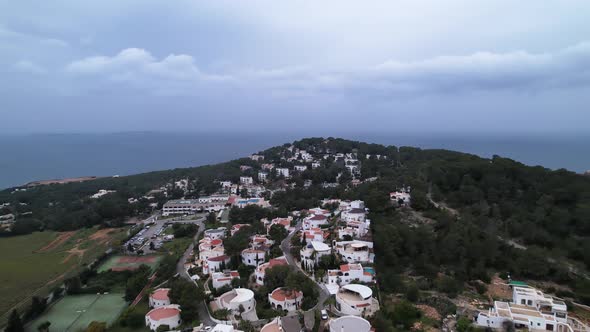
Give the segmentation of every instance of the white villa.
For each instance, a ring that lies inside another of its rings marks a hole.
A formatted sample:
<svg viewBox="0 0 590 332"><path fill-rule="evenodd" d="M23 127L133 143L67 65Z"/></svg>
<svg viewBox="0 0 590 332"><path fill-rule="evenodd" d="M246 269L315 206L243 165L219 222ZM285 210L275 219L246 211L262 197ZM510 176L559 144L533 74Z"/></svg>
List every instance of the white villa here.
<svg viewBox="0 0 590 332"><path fill-rule="evenodd" d="M477 325L492 328L502 328L504 322L508 321L513 323L517 329L522 328L539 331L563 331L574 332L569 322L574 322L580 324L577 320L568 319L567 306L562 300L558 300L533 288L527 287L515 287L513 289L513 300L511 303L507 302L495 301L494 306L486 312L480 312L476 321Z"/></svg>
<svg viewBox="0 0 590 332"><path fill-rule="evenodd" d="M312 241L323 242L329 237L329 233L323 231L319 228L314 228L307 230L303 231L302 235L302 239L305 239L306 243L308 244L312 242Z"/></svg>
<svg viewBox="0 0 590 332"><path fill-rule="evenodd" d="M363 222L365 221L366 211L362 208L352 208L348 210L346 210L341 212L341 220L345 222Z"/></svg>
<svg viewBox="0 0 590 332"><path fill-rule="evenodd" d="M240 183L244 185L249 185L253 184L253 178L249 176L241 176L240 179Z"/></svg>
<svg viewBox="0 0 590 332"><path fill-rule="evenodd" d="M248 266L252 266L256 267L261 264L265 262L266 258L266 251L257 249L247 248L242 251L241 255L242 263Z"/></svg>
<svg viewBox="0 0 590 332"><path fill-rule="evenodd" d="M170 305L161 307L150 310L145 316L145 323L148 328L155 331L158 327L162 325L166 325L170 328L175 328L181 324L180 312L181 312L178 305Z"/></svg>
<svg viewBox="0 0 590 332"><path fill-rule="evenodd" d="M204 231L204 236L205 238L214 239L221 239L225 238L227 229L224 227L220 227L216 229L208 229Z"/></svg>
<svg viewBox="0 0 590 332"><path fill-rule="evenodd" d="M409 191L410 190L403 189L398 191L392 192L390 194L390 198L391 200L399 203L400 201L404 205L410 205L411 201L411 195Z"/></svg>
<svg viewBox="0 0 590 332"><path fill-rule="evenodd" d="M282 175L283 177L288 178L290 177L290 173L288 168L275 168L275 170L278 176L280 176Z"/></svg>
<svg viewBox="0 0 590 332"><path fill-rule="evenodd" d="M351 241L342 241L334 243L334 247L336 251L341 257L343 261L350 263L371 263L374 261L373 244L372 242L356 240Z"/></svg>
<svg viewBox="0 0 590 332"><path fill-rule="evenodd" d="M351 283L356 281L357 282L369 283L373 281L373 275L372 270L368 269L364 269L361 264L343 264L338 269L328 270L326 276L327 281L327 285L332 286L334 285L339 286L343 286ZM332 287L336 289L336 287Z"/></svg>
<svg viewBox="0 0 590 332"><path fill-rule="evenodd" d="M344 315L350 315L366 317L373 315L379 308L379 304L377 300L372 297L372 290L366 286L358 284L349 284L341 287L335 297L336 301L335 309Z"/></svg>
<svg viewBox="0 0 590 332"><path fill-rule="evenodd" d="M235 315L240 314L240 309L243 308L242 317L247 316L250 312L255 311L255 303L254 294L251 290L244 288L238 288L227 292L215 299L215 303L219 309L227 309L231 310Z"/></svg>
<svg viewBox="0 0 590 332"><path fill-rule="evenodd" d="M331 255L331 250L330 246L322 242L313 241L301 249L300 253L301 259L301 267L308 270L312 269L322 256Z"/></svg>
<svg viewBox="0 0 590 332"><path fill-rule="evenodd" d="M276 288L272 293L268 294L268 299L273 309L279 310L292 311L298 310L300 308L303 298L303 292L296 290L291 290L284 288Z"/></svg>
<svg viewBox="0 0 590 332"><path fill-rule="evenodd" d="M265 218L261 219L261 221L266 228L268 232L272 226L278 224L282 226L288 231L290 231L291 223L293 219L290 215L289 217L285 218L275 218L269 221L269 220Z"/></svg>
<svg viewBox="0 0 590 332"><path fill-rule="evenodd" d="M256 284L263 286L264 284L265 273L266 269L271 268L278 265L288 265L288 263L287 259L283 256L275 258L269 260L269 262L261 264L256 268L255 272Z"/></svg>
<svg viewBox="0 0 590 332"><path fill-rule="evenodd" d="M159 288L150 294L149 299L149 306L152 308L157 308L167 306L171 304L169 299L168 294L170 290L169 288Z"/></svg>
<svg viewBox="0 0 590 332"><path fill-rule="evenodd" d="M230 257L225 255L220 255L222 256L211 257L206 260L203 264L202 271L202 273L206 275L213 272L216 272L224 270L226 266L230 263Z"/></svg>
<svg viewBox="0 0 590 332"><path fill-rule="evenodd" d="M318 228L323 225L327 225L328 223L328 217L325 215L319 214L315 214L308 217L304 218L302 229L307 230L314 228Z"/></svg>

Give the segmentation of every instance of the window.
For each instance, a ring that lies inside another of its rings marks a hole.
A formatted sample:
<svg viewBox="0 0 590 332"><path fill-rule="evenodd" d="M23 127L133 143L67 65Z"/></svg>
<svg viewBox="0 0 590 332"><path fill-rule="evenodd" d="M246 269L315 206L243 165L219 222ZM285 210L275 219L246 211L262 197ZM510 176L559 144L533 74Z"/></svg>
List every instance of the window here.
<svg viewBox="0 0 590 332"><path fill-rule="evenodd" d="M526 305L526 300L524 299L522 299L521 302L522 305Z"/></svg>

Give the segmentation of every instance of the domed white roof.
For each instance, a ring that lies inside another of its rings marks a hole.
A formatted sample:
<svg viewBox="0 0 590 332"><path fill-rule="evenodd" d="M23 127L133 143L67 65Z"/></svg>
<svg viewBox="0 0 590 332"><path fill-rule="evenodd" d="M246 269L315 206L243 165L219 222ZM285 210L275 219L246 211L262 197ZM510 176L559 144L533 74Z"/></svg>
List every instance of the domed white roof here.
<svg viewBox="0 0 590 332"><path fill-rule="evenodd" d="M371 328L370 323L366 320L360 317L354 316L344 316L331 321L329 325L330 327L330 332L369 332Z"/></svg>
<svg viewBox="0 0 590 332"><path fill-rule="evenodd" d="M349 284L341 287L344 289L353 292L357 293L364 299L370 298L372 295L372 290L368 287L363 285L357 284Z"/></svg>

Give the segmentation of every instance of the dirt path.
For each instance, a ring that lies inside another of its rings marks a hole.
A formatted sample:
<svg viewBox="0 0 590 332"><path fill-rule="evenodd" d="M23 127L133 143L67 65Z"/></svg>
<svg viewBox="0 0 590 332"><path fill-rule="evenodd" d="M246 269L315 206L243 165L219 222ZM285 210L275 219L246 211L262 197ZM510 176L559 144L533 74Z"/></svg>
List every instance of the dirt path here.
<svg viewBox="0 0 590 332"><path fill-rule="evenodd" d="M64 264L65 264L71 259L76 256L81 259L86 251L86 249L79 249L77 244L76 246L66 252L70 254L69 255L63 259L61 263Z"/></svg>
<svg viewBox="0 0 590 332"><path fill-rule="evenodd" d="M64 243L76 233L76 231L72 231L68 232L64 232L60 233L58 237L48 244L42 248L34 252L37 253L42 252L46 252L54 249L58 247Z"/></svg>

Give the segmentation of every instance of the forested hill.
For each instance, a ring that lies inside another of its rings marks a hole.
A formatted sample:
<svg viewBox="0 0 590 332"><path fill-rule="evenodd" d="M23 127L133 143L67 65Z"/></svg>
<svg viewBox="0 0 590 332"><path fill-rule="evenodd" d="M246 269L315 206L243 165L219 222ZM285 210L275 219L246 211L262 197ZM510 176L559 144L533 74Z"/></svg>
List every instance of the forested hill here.
<svg viewBox="0 0 590 332"><path fill-rule="evenodd" d="M488 159L458 152L378 145L332 138L311 138L293 142L293 146L316 156L339 153L355 153L362 167L355 183L343 165L327 158L322 162L322 166L297 173L288 179L272 178L266 195L280 212L315 207L323 198L363 199L370 209L381 285L386 290L397 291L401 287L395 276L405 272L435 277L440 268L458 280L488 279L491 271L510 271L516 275L531 278L545 278L572 284L583 290L590 258L590 178L563 170L552 171L541 167L532 167L498 156ZM114 226L121 225L127 218L152 212L151 204L156 202L161 206L166 199L207 195L219 190L219 181L227 180L237 183L240 176L249 175L256 180L262 164L247 157L221 164L154 172L124 177L102 178L87 182L38 186L16 191L15 187L0 192L1 215L14 214L16 221L8 235L22 234L39 229L68 230L100 224ZM290 168L302 162L287 161L290 143L259 152L264 158L264 162ZM397 209L390 203L389 192L408 185L412 188L412 208L408 211ZM188 178L188 187L185 192L175 187L173 182ZM101 189L117 191L96 199L89 198ZM168 191L168 198L155 190L162 187ZM305 180L311 180L311 186L304 187ZM138 199L137 203L130 203L129 198ZM325 186L326 182L337 186Z"/></svg>

